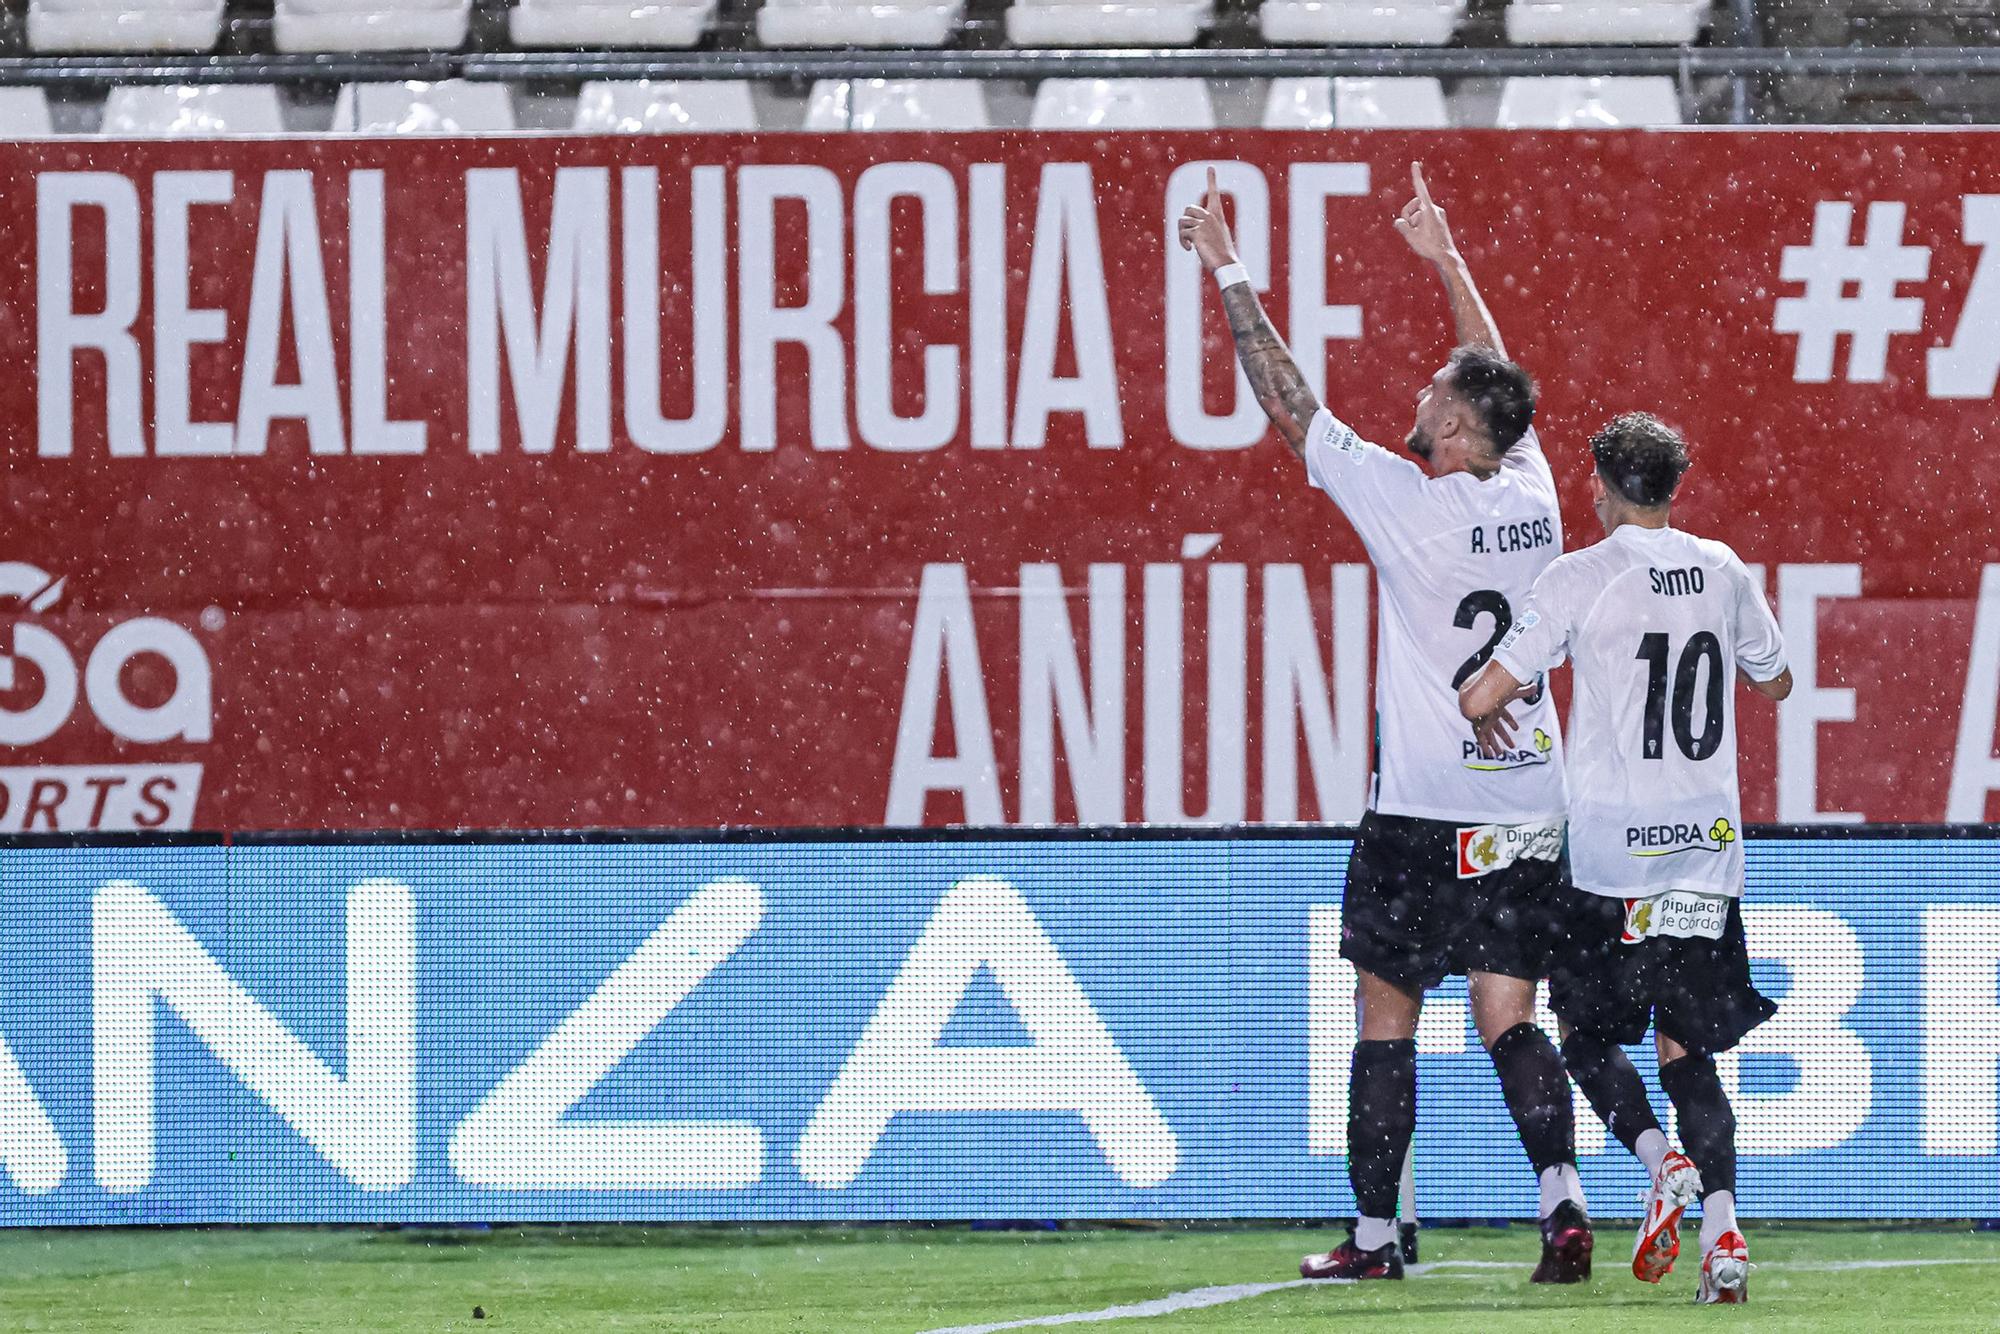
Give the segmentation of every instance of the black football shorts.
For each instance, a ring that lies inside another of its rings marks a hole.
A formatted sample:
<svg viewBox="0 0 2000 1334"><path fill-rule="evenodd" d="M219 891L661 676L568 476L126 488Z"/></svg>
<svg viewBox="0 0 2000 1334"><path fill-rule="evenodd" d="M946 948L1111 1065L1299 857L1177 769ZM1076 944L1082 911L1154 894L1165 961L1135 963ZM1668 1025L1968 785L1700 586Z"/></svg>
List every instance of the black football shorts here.
<svg viewBox="0 0 2000 1334"><path fill-rule="evenodd" d="M1369 812L1363 818L1349 863L1343 906L1341 955L1359 968L1408 991L1431 990L1448 975L1486 972L1530 980L1547 977L1558 925L1554 913L1558 892L1568 892L1568 855L1558 832L1541 848L1554 856L1524 856L1494 870L1479 871L1481 833L1467 825Z"/></svg>
<svg viewBox="0 0 2000 1334"><path fill-rule="evenodd" d="M1711 1054L1728 1051L1775 1013L1777 1006L1753 987L1739 901L1730 899L1719 938L1659 935L1626 942L1627 901L1571 888L1563 892L1560 911L1564 925L1556 949L1549 990L1552 1009L1570 1028L1622 1044L1640 1042L1650 1026L1694 1053Z"/></svg>

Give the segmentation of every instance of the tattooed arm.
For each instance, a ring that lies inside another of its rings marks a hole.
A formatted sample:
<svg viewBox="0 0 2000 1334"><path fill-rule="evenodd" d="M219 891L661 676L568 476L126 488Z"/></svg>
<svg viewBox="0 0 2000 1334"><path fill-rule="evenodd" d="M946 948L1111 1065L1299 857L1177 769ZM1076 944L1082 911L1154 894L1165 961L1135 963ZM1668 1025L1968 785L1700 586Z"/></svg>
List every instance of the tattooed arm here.
<svg viewBox="0 0 2000 1334"><path fill-rule="evenodd" d="M1308 427L1322 406L1295 363L1291 353L1270 322L1252 285L1242 282L1226 289L1222 299L1240 359L1257 401L1294 453L1303 456Z"/></svg>
<svg viewBox="0 0 2000 1334"><path fill-rule="evenodd" d="M1303 457L1308 427L1323 406L1307 383L1288 349L1263 310L1253 285L1240 281L1224 289L1223 302L1240 359L1256 399L1293 452ZM1183 248L1193 250L1209 272L1239 263L1234 244L1223 217L1221 197L1213 168L1208 172L1208 189L1203 204L1189 206L1179 222L1179 237Z"/></svg>

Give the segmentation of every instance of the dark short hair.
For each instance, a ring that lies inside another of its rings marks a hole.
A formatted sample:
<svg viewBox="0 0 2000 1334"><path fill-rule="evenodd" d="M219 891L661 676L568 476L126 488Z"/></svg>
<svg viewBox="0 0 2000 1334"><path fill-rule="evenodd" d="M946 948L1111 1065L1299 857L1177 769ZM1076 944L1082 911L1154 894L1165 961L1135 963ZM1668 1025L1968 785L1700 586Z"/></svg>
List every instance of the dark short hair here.
<svg viewBox="0 0 2000 1334"><path fill-rule="evenodd" d="M1448 382L1456 394L1470 406L1498 453L1504 453L1520 441L1533 421L1538 392L1532 379L1522 367L1491 349L1464 345L1453 352L1448 364Z"/></svg>
<svg viewBox="0 0 2000 1334"><path fill-rule="evenodd" d="M1635 412L1618 416L1591 439L1590 446L1598 469L1607 484L1631 504L1651 508L1668 504L1691 463L1684 438L1672 428L1649 413Z"/></svg>

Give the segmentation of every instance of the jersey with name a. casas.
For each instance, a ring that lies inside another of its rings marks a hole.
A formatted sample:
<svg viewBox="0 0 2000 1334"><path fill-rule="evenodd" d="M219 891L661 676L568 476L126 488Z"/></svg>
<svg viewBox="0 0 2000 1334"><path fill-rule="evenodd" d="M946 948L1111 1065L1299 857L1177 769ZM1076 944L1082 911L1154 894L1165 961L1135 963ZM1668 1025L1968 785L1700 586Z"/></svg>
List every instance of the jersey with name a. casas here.
<svg viewBox="0 0 2000 1334"><path fill-rule="evenodd" d="M1484 480L1465 472L1432 479L1416 463L1363 439L1324 408L1309 427L1304 456L1310 479L1339 505L1362 539L1376 570L1379 602L1375 682L1378 743L1372 809L1382 814L1479 825L1559 822L1563 814L1563 745L1556 713L1547 695L1514 707L1522 727L1514 751L1497 758L1482 757L1458 705L1457 686L1485 663L1524 605L1535 579L1561 551L1562 535L1554 478L1532 430L1507 453L1497 474Z"/></svg>
<svg viewBox="0 0 2000 1334"><path fill-rule="evenodd" d="M1571 867L1577 888L1635 901L1670 892L1740 897L1744 880L1735 714L1737 669L1759 682L1774 679L1785 671L1783 639L1759 585L1729 546L1674 530L1624 525L1598 544L1555 561L1537 582L1531 603L1496 651L1496 661L1518 680L1528 680L1569 658L1573 663L1569 782Z"/></svg>

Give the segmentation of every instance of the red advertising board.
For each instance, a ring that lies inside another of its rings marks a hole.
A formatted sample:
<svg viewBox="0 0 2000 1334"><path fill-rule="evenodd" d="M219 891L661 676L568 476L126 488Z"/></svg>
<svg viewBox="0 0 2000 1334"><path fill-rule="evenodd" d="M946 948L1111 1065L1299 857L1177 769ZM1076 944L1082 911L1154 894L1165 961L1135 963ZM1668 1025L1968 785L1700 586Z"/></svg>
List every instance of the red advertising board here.
<svg viewBox="0 0 2000 1334"><path fill-rule="evenodd" d="M479 139L0 145L0 337L16 372L0 383L7 523L0 558L0 829L577 827L1353 818L1365 800L1369 590L1360 543L1241 394L1214 292L1170 237L1208 162L1221 163L1250 269L1330 404L1370 437L1393 444L1453 339L1441 289L1389 226L1420 157L1516 354L1537 376L1572 547L1594 540L1584 439L1612 413L1643 407L1683 426L1698 460L1676 520L1764 565L1803 686L1783 713L1745 701L1749 819L1979 820L1990 813L2000 655L1994 384L2000 369L2000 136L1971 133L1372 133Z"/></svg>

